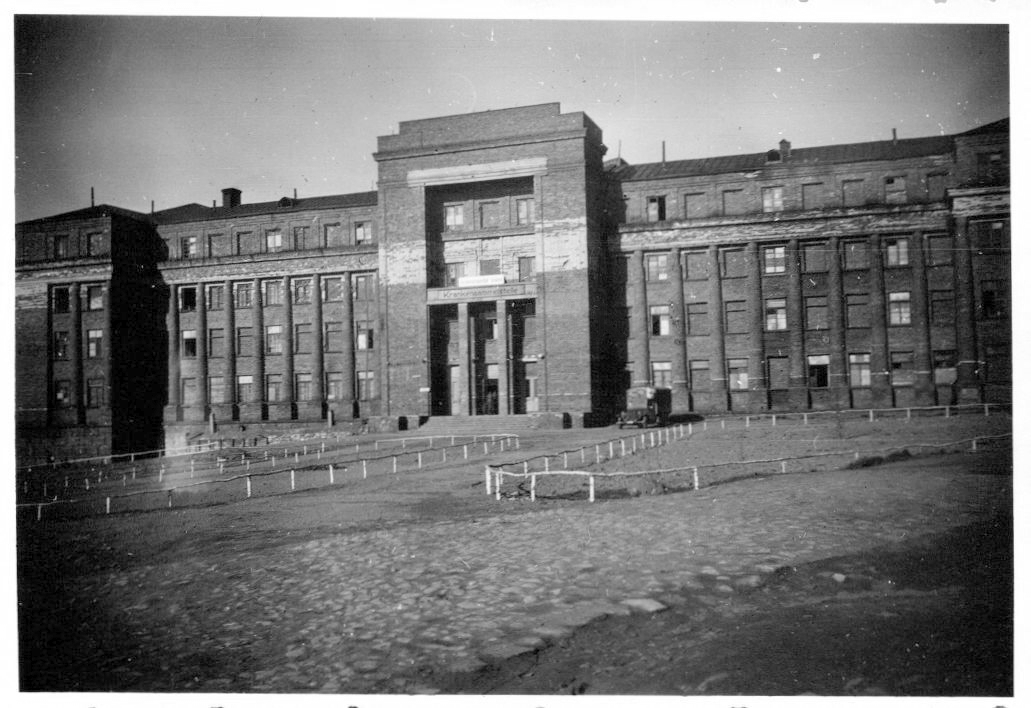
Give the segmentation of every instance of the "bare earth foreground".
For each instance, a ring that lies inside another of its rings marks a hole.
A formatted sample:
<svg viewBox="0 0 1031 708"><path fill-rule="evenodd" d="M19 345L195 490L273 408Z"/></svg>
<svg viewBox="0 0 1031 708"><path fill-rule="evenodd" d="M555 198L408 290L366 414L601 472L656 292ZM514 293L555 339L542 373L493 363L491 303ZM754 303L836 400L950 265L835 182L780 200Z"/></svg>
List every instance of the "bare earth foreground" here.
<svg viewBox="0 0 1031 708"><path fill-rule="evenodd" d="M705 479L697 492L673 476L620 488L600 486L598 502L588 504L584 490L542 486L536 503L509 481L501 501L485 493L482 463L439 465L411 473L346 477L335 486L226 504L206 504L64 521L18 516L20 681L22 691L572 694L1007 696L1013 691L1012 454L1007 440L971 451L935 454L844 470L845 460ZM1010 432L1010 418L1001 416L800 426L711 429L608 465L635 470L798 454L804 449L886 450L893 445L942 442ZM615 438L622 432L610 429L534 435L500 457L509 460Z"/></svg>

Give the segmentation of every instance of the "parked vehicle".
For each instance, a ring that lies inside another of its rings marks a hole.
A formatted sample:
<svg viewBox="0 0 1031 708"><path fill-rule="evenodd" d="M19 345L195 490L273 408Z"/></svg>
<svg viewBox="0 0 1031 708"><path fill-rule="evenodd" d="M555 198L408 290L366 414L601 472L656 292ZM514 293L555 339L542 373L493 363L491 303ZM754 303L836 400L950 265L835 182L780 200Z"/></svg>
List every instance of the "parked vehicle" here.
<svg viewBox="0 0 1031 708"><path fill-rule="evenodd" d="M654 425L661 426L667 425L671 411L671 391L667 388L649 387L634 387L627 390L626 397L626 408L620 413L618 421L620 429L630 424L642 428Z"/></svg>

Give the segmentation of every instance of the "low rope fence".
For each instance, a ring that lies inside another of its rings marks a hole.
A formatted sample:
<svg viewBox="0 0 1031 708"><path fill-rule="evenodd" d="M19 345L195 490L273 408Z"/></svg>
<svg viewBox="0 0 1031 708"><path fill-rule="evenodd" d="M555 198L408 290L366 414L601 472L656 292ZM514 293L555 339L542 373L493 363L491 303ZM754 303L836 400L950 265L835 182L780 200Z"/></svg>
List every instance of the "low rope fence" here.
<svg viewBox="0 0 1031 708"><path fill-rule="evenodd" d="M871 450L839 450L765 459L741 460L695 465L687 465L664 469L636 471L620 471L608 472L577 469L565 469L529 471L527 461L523 461L524 471L509 471L503 468L507 465L485 466L484 483L487 495L494 495L496 500L502 500L501 490L506 477L529 482L528 494L531 501L536 501L537 495L538 477L546 478L551 477L586 478L588 486L588 501L593 503L596 499L596 479L608 480L667 475L675 476L690 473L690 490L697 491L702 485L700 474L701 470L714 470L779 465L771 474L788 474L788 463L815 458L847 457L857 461L866 455L880 456L886 453L907 453L914 449L938 450L943 452L951 448L968 449L972 452L977 452L979 448L998 440L1012 440L1012 434L979 436L945 443L911 443L894 447ZM598 459L594 464L599 464L603 461ZM717 481L727 481L724 477Z"/></svg>
<svg viewBox="0 0 1031 708"><path fill-rule="evenodd" d="M317 446L310 454L305 447L295 451L291 466L289 456L279 463L274 455L269 458L267 468L261 469L249 460L236 463L235 474L221 463L214 478L153 488L154 476L141 481L141 489L113 494L106 488L101 488L102 474L92 489L87 476L81 491L92 492L91 496L80 495L65 499L55 498L15 504L20 513L33 510L37 521L58 516L64 518L174 507L176 499L202 491L206 493L202 500L193 499L193 504L214 505L263 496L338 485L353 464L355 479L367 479L370 473L380 474L419 470L430 465L467 460L471 457L483 456L509 449L519 449L520 437L511 433L467 436L426 436L378 442L373 449L394 448L384 454L340 460L325 464L319 463L325 446ZM174 476L194 478L201 470L178 471ZM158 484L165 484L166 473L162 467L156 478ZM412 450L410 443L425 441L427 446ZM301 461L301 449L316 460ZM122 474L121 487L127 488L128 475ZM352 454L349 447L336 453ZM449 441L443 445L436 444L440 440ZM233 476L225 477L227 468ZM205 468L209 473L217 468Z"/></svg>

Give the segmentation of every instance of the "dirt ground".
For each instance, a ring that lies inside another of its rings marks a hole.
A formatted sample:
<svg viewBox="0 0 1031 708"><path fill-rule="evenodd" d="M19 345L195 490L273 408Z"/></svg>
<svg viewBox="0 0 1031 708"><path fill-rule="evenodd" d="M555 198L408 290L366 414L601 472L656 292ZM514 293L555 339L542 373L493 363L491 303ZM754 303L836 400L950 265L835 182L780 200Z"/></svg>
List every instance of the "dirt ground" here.
<svg viewBox="0 0 1031 708"><path fill-rule="evenodd" d="M663 598L668 610L651 615L607 618L583 628L566 640L473 674L425 677L443 693L499 694L788 695L809 692L819 695L1004 696L1012 694L1013 572L1012 509L1004 505L982 523L943 534L917 537L871 551L778 570L758 585L729 597L691 590ZM220 505L198 503L173 510L120 514L41 524L20 517L18 532L19 633L23 683L51 663L87 661L87 657L63 657L61 635L67 619L51 611L67 577L201 556L214 564L228 555L397 524L525 513L585 503L583 488L543 488L537 503L486 503L481 462L409 475L386 475L320 489ZM850 424L844 428L787 426L725 431L711 430L691 441L690 454L660 448L644 456L609 462L608 469L641 469L798 454L800 450L862 449L874 454L902 443L938 442L1009 431L1009 419L972 417ZM521 455L560 450L633 433L611 430L528 437ZM956 474L1011 475L1013 458L1005 444ZM647 488L600 489L600 497L675 492L687 486L684 476L672 475ZM774 470L743 469L703 478L703 484L725 484ZM824 463L800 467L799 485ZM941 455L942 464L952 464L963 456ZM891 462L900 467L927 461Z"/></svg>

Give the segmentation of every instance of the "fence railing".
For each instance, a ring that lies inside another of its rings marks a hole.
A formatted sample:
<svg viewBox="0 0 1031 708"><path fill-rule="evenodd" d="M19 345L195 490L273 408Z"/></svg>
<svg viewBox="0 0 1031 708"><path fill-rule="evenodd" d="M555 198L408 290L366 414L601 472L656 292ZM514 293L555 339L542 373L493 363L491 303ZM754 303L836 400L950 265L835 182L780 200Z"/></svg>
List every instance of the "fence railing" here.
<svg viewBox="0 0 1031 708"><path fill-rule="evenodd" d="M859 415L870 423L887 413L910 420L915 412L949 417L960 412L975 412L988 417L992 410L1007 411L1008 407L995 404L972 404L961 406L946 406L899 409L872 409L840 411L813 411L797 413L750 414L739 418L722 418L675 425L655 431L643 432L593 445L560 452L541 455L499 465L486 465L484 475L486 493L500 499L500 490L506 476L530 481L529 497L536 500L537 476L564 476L586 478L588 485L588 499L593 502L595 498L595 478L634 477L691 472L694 490L699 487L699 470L776 463L781 463L781 473L786 472L789 461L824 457L847 456L857 460L861 455L883 453L885 449L873 450L840 450L809 453L802 455L760 460L741 460L656 470L605 472L570 468L570 456L581 465L599 465L606 461L633 455L642 450L694 435L695 430L706 431L711 427L726 430L729 423L738 423L746 429L766 421L772 427L789 420L808 425L812 419L850 414L853 419ZM964 440L930 444L914 443L888 448L895 451L924 448L945 448L968 445L976 452L978 442L1013 437L1008 434L997 436L981 436Z"/></svg>
<svg viewBox="0 0 1031 708"><path fill-rule="evenodd" d="M424 436L374 441L363 445L380 454L361 456L362 443L353 450L350 445L328 450L324 443L316 446L297 445L292 457L288 448L283 456L271 455L260 460L236 459L231 465L222 460L217 466L199 467L191 464L190 468L169 473L163 466L154 476L133 478L139 489L131 490L128 472L120 477L108 475L98 471L95 484L86 476L81 486L71 487L68 479L64 479L64 489L71 489L76 495L68 498L49 498L45 485L42 497L16 504L18 510L34 509L37 520L41 520L49 509L79 507L84 515L149 510L162 507L171 508L176 497L203 489L226 488L242 481L244 493L224 493L208 497L207 503L214 504L254 497L255 482L276 476L289 477L289 491L282 484L269 494L297 491L299 475L309 479L323 474L326 484L302 484L305 489L337 484L337 479L353 466L355 478L366 479L372 472L396 474L405 470L420 470L427 466L519 448L519 436L512 434ZM132 507L131 500L150 500ZM155 497L163 500L160 505L154 503Z"/></svg>

